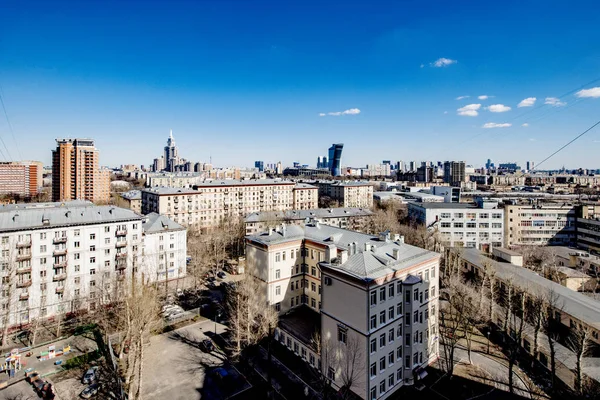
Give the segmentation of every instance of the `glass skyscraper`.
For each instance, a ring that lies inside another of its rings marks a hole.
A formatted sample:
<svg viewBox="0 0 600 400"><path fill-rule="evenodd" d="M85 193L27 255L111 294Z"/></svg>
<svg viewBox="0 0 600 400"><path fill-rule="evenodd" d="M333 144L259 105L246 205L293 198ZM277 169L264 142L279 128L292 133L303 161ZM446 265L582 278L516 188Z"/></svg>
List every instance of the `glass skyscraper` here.
<svg viewBox="0 0 600 400"><path fill-rule="evenodd" d="M341 157L343 148L343 144L339 143L340 144L333 144L329 149L328 167L330 171L332 176L341 176Z"/></svg>

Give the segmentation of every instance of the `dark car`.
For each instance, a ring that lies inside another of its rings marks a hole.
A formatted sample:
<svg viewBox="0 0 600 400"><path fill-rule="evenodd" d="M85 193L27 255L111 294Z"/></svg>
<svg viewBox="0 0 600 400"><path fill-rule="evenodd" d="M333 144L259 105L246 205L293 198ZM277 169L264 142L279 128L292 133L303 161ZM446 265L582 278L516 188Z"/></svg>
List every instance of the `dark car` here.
<svg viewBox="0 0 600 400"><path fill-rule="evenodd" d="M83 390L79 396L85 399L88 399L96 395L98 392L100 388L99 384L95 383L91 385L90 385Z"/></svg>
<svg viewBox="0 0 600 400"><path fill-rule="evenodd" d="M211 276L210 276L206 278L206 281L210 283L210 282L214 282L216 279L215 277Z"/></svg>
<svg viewBox="0 0 600 400"><path fill-rule="evenodd" d="M83 377L82 378L82 383L85 384L90 384L94 382L96 380L97 376L97 371L98 367L94 366L87 370Z"/></svg>
<svg viewBox="0 0 600 400"><path fill-rule="evenodd" d="M217 277L223 279L227 276L226 275L225 272L221 271L220 270L217 274Z"/></svg>
<svg viewBox="0 0 600 400"><path fill-rule="evenodd" d="M209 353L213 351L214 351L214 346L213 342L209 339L203 339L200 345L202 351Z"/></svg>

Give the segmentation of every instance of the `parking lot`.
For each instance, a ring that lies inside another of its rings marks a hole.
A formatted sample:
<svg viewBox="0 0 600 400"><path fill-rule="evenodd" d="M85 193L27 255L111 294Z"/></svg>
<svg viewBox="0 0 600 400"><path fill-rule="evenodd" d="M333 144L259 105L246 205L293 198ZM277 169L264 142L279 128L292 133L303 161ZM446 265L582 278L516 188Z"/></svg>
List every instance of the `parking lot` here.
<svg viewBox="0 0 600 400"><path fill-rule="evenodd" d="M164 334L151 337L150 344L145 353L144 364L144 381L142 389L143 398L149 400L167 399L172 400L205 399L220 399L230 396L237 391L245 390L250 386L243 377L238 374L236 370L225 363L225 358L218 349L210 353L203 352L200 343L214 334L215 326L214 322L209 320L204 321ZM228 375L226 381L222 381L218 374L210 372L219 367L224 367ZM217 332L222 333L225 327L217 323Z"/></svg>

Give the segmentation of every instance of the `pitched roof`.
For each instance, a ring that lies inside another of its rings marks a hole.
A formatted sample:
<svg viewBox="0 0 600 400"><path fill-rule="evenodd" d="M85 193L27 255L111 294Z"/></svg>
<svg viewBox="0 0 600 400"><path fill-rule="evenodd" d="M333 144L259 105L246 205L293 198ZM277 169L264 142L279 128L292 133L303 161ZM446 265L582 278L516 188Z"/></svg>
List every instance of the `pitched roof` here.
<svg viewBox="0 0 600 400"><path fill-rule="evenodd" d="M246 223L260 222L280 219L285 220L305 220L311 218L337 218L346 217L369 216L373 214L372 211L366 208L331 208L327 209L319 208L315 209L299 210L274 211L266 212L256 212L248 215L245 220Z"/></svg>
<svg viewBox="0 0 600 400"><path fill-rule="evenodd" d="M186 228L165 216L155 213L151 213L146 215L144 221L143 219L142 227L144 234L151 234L160 232L164 232L180 230L185 230Z"/></svg>

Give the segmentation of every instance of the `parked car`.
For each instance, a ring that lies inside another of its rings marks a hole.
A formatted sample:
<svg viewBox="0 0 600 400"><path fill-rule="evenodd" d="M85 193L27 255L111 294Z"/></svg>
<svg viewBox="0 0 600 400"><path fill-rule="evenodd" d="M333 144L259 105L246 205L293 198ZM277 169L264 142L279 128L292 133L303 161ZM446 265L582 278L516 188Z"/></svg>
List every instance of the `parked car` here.
<svg viewBox="0 0 600 400"><path fill-rule="evenodd" d="M180 288L177 288L176 293L177 297L180 297L184 295L184 291Z"/></svg>
<svg viewBox="0 0 600 400"><path fill-rule="evenodd" d="M82 379L82 383L85 384L90 384L96 381L97 377L97 372L98 368L99 367L96 366L89 368L83 376Z"/></svg>
<svg viewBox="0 0 600 400"><path fill-rule="evenodd" d="M208 283L213 282L217 279L216 278L212 276L210 276L206 278L206 280Z"/></svg>
<svg viewBox="0 0 600 400"><path fill-rule="evenodd" d="M79 396L85 399L88 399L96 395L100 389L100 385L96 383L90 385L83 390Z"/></svg>
<svg viewBox="0 0 600 400"><path fill-rule="evenodd" d="M223 279L226 277L226 273L224 271L220 271L218 272L217 273L217 277Z"/></svg>
<svg viewBox="0 0 600 400"><path fill-rule="evenodd" d="M209 339L203 339L200 345L202 351L209 353L213 351L214 351L214 346L213 342Z"/></svg>

